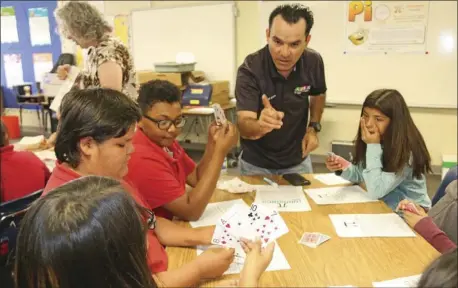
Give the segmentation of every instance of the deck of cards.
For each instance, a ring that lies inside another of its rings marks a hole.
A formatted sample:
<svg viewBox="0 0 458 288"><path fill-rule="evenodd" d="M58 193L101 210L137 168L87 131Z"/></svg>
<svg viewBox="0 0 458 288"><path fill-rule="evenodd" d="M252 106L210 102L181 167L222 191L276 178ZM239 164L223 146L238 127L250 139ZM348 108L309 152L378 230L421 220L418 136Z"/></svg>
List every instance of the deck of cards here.
<svg viewBox="0 0 458 288"><path fill-rule="evenodd" d="M330 237L324 234L319 233L315 232L311 233L307 232L305 232L301 238L299 242L299 243L307 246L312 248L316 248L317 247L321 244L325 242L330 239Z"/></svg>
<svg viewBox="0 0 458 288"><path fill-rule="evenodd" d="M219 219L214 232L211 243L226 247L231 247L236 249L236 254L241 247L239 242L241 237L252 240L256 238L260 238L264 247L281 236L289 232L289 230L286 224L278 212L267 208L258 204L254 203L250 207L240 204L236 204Z"/></svg>

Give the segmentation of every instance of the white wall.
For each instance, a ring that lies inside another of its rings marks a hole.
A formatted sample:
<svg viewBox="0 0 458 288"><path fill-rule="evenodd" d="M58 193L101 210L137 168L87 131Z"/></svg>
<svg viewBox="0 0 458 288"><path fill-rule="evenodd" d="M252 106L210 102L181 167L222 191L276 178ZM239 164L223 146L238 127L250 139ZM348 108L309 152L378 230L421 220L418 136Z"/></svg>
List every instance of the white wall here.
<svg viewBox="0 0 458 288"><path fill-rule="evenodd" d="M441 154L457 154L457 109L426 109L412 108L411 111L414 120L424 137L432 157L433 165L441 165ZM334 108L327 108L323 117L323 130L320 134L320 148L314 152L323 156L330 149L332 140L352 140L355 135L360 112L360 106L352 105L341 105ZM258 1L236 1L239 13L236 23L237 59L237 63L241 64L247 55L259 49L260 10ZM168 7L182 5L201 4L206 1L105 1L104 6L104 13L109 16L113 16L117 14L125 14L134 9L146 9L152 7ZM450 83L450 85L456 85L456 83Z"/></svg>

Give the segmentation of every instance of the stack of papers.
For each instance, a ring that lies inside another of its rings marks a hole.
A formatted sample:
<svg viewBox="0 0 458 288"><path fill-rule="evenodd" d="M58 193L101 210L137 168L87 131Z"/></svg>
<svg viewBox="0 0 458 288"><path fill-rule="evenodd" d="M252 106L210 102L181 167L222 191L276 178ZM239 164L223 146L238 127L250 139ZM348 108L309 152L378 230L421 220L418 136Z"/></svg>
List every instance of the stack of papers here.
<svg viewBox="0 0 458 288"><path fill-rule="evenodd" d="M341 237L416 237L415 233L410 228L396 213L388 213L386 214L330 214L329 216L338 236Z"/></svg>
<svg viewBox="0 0 458 288"><path fill-rule="evenodd" d="M27 150L35 150L40 148L45 142L45 137L42 135L38 136L30 137L24 137L16 144L18 145L20 149Z"/></svg>
<svg viewBox="0 0 458 288"><path fill-rule="evenodd" d="M378 200L371 199L368 195L361 187L357 186L347 186L343 187L335 187L312 189L306 189L305 191L310 198L312 198L315 203L319 205L340 204L352 203L356 203L377 202Z"/></svg>
<svg viewBox="0 0 458 288"><path fill-rule="evenodd" d="M41 150L43 151L38 151L34 152L35 155L43 161L48 160L53 160L53 161L57 160L54 150Z"/></svg>
<svg viewBox="0 0 458 288"><path fill-rule="evenodd" d="M294 212L311 211L310 206L302 190L302 187L296 186L281 186L259 185L257 187L257 191L256 195L255 202L267 207L267 208L274 209L281 212Z"/></svg>
<svg viewBox="0 0 458 288"><path fill-rule="evenodd" d="M243 193L252 192L256 191L257 186L249 184L241 180L237 177L234 178L230 180L219 180L217 183L217 189L222 190L224 190L231 193Z"/></svg>
<svg viewBox="0 0 458 288"><path fill-rule="evenodd" d="M327 173L325 174L318 174L314 175L314 178L319 181L326 185L336 185L351 184L351 182L345 179L340 176L338 176L333 173Z"/></svg>
<svg viewBox="0 0 458 288"><path fill-rule="evenodd" d="M277 243L275 243L275 247L272 260L266 270L267 271L272 271L287 270L291 269L291 268L285 256ZM238 274L242 271L246 257L245 253L244 252L235 256L233 262L229 267L227 271L225 271L224 275L233 274ZM197 246L197 255L201 254L206 250L210 248L222 248L218 246Z"/></svg>
<svg viewBox="0 0 458 288"><path fill-rule="evenodd" d="M420 279L422 275L418 275L407 277L399 278L391 280L378 282L374 282L371 284L375 287L417 287Z"/></svg>

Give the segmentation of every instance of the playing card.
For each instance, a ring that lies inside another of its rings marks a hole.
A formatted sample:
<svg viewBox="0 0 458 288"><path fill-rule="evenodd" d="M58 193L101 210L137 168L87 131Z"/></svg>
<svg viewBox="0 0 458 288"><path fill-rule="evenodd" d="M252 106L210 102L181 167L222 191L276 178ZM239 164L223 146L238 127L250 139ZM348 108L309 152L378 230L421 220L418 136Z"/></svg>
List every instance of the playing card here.
<svg viewBox="0 0 458 288"><path fill-rule="evenodd" d="M213 235L212 238L211 243L214 244L226 247L231 247L235 248L237 241L236 237L229 232L223 225L219 224L217 224Z"/></svg>
<svg viewBox="0 0 458 288"><path fill-rule="evenodd" d="M250 223L249 219L247 216L249 211L247 206L243 205L236 204L227 212L220 218L219 223L230 233L235 236L237 240L241 237L247 238L253 241L256 235L254 231L253 227Z"/></svg>
<svg viewBox="0 0 458 288"><path fill-rule="evenodd" d="M223 125L227 123L227 120L224 111L219 104L216 103L212 105L212 106L214 110L214 114L216 122L219 125Z"/></svg>
<svg viewBox="0 0 458 288"><path fill-rule="evenodd" d="M214 244L225 247L235 248L234 256L238 258L244 258L245 256L245 252L244 252L239 239L230 233L229 232L225 227L217 223L214 233L212 237L211 243Z"/></svg>
<svg viewBox="0 0 458 288"><path fill-rule="evenodd" d="M319 233L315 232L311 233L307 232L305 232L299 241L299 243L300 243L307 246L312 248L316 248L316 247L330 239L330 237L324 234Z"/></svg>
<svg viewBox="0 0 458 288"><path fill-rule="evenodd" d="M286 224L281 217L277 211L269 209L263 206L253 203L250 208L248 215L250 222L254 229L258 237L261 237L263 245L265 245L285 234L289 232L289 230Z"/></svg>
<svg viewBox="0 0 458 288"><path fill-rule="evenodd" d="M330 157L334 158L336 156L334 152L327 152L327 155Z"/></svg>

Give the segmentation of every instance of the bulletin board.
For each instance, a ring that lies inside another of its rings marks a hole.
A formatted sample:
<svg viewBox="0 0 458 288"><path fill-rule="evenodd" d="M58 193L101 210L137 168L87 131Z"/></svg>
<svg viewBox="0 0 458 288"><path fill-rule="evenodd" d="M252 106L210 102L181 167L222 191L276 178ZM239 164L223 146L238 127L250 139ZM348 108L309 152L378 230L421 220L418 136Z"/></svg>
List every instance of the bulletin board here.
<svg viewBox="0 0 458 288"><path fill-rule="evenodd" d="M41 60L51 61L53 64L56 63L61 53L61 44L60 37L57 31L57 25L53 13L57 6L57 1L1 1L1 7L13 7L16 20L18 41L10 43L1 43L1 84L4 88L4 108L18 108L16 97L12 90L8 87L6 71L4 55L10 55L15 54L20 56L22 67L22 74L24 83L32 83L33 94L36 92L35 80L35 71L34 64ZM36 30L30 25L29 18L31 11L35 12L36 16L48 17L49 29L49 41L45 39L43 43L37 43ZM47 8L41 9L28 10L35 8ZM33 40L35 45L31 45ZM32 31L34 35L31 35Z"/></svg>
<svg viewBox="0 0 458 288"><path fill-rule="evenodd" d="M425 36L425 51L421 52L367 53L348 52L349 36L345 29L348 18L349 4L361 3L362 11L356 18L360 22L365 21L367 7L370 3L374 23L378 16L396 15L397 11L392 7L409 8L414 1L294 1L309 6L314 14L315 22L311 32L309 47L319 52L322 56L324 61L327 86L327 102L334 104L361 105L367 95L375 89L384 88L391 88L399 90L410 107L435 108L451 108L456 109L457 105L457 5L457 1L424 1L420 4L429 4L428 19ZM268 26L268 19L271 12L277 5L287 3L292 1L259 1L261 27L259 36L261 37L260 48L266 45L265 31Z"/></svg>

